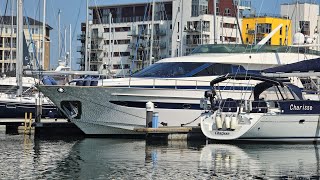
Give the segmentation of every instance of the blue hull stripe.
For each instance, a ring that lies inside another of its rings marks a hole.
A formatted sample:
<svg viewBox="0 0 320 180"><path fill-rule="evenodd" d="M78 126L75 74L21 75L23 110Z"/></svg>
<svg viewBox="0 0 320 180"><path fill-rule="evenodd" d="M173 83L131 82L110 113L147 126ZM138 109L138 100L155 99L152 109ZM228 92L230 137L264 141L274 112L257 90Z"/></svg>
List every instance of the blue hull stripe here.
<svg viewBox="0 0 320 180"><path fill-rule="evenodd" d="M166 109L186 109L197 110L201 110L200 105L201 104L193 104L175 103L169 103L157 102L153 102L155 106L155 108ZM116 104L121 106L137 108L145 108L147 102L128 101L110 101L110 103Z"/></svg>
<svg viewBox="0 0 320 180"><path fill-rule="evenodd" d="M116 86L119 87L124 87L141 88L158 88L175 89L201 89L206 90L213 89L209 86ZM220 86L218 87L214 87L218 90L241 90L252 91L253 89L253 87L245 86Z"/></svg>

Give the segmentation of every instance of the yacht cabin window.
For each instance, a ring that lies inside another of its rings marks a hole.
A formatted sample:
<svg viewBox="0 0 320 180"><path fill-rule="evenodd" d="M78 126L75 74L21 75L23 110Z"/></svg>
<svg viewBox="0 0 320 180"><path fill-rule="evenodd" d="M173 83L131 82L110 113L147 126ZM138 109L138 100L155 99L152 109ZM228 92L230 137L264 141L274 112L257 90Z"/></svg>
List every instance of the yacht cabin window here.
<svg viewBox="0 0 320 180"><path fill-rule="evenodd" d="M156 77L163 78L186 77L191 77L210 76L214 76L221 75L229 73L260 73L257 71L250 71L252 70L247 71L243 66L239 65L226 64L216 63L211 63L191 62L168 62L164 63L157 63L150 66L132 75L134 77Z"/></svg>

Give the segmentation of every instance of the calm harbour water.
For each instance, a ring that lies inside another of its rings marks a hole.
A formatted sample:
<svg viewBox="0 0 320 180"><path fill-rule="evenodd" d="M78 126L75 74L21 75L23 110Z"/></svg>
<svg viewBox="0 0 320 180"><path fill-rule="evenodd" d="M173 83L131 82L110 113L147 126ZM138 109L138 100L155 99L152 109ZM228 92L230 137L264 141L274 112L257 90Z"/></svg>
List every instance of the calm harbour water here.
<svg viewBox="0 0 320 180"><path fill-rule="evenodd" d="M204 143L192 144L183 141L149 145L143 140L106 139L102 138L71 139L55 140L36 140L32 137L20 135L5 135L3 131L0 131L0 179L262 179L277 178L292 179L298 178L303 179L315 178L320 175L319 151L318 146L311 144L208 144Z"/></svg>

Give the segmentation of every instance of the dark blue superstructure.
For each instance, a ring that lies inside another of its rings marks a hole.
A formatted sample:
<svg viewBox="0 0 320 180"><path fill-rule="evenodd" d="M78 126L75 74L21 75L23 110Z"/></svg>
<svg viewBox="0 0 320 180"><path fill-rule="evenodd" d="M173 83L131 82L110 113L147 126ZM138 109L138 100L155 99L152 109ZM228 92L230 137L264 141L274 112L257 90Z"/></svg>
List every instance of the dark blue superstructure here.
<svg viewBox="0 0 320 180"><path fill-rule="evenodd" d="M286 73L297 72L307 72L311 71L318 72L320 71L320 58L316 58L318 59L304 60L299 62L286 65L278 66L279 67L270 68L263 70L263 72L268 73L274 73L281 72Z"/></svg>
<svg viewBox="0 0 320 180"><path fill-rule="evenodd" d="M0 102L0 118L24 118L26 112L28 113L32 113L34 118L36 111L35 104L33 103L16 103ZM60 112L56 106L52 105L42 105L42 118L65 118L65 116Z"/></svg>

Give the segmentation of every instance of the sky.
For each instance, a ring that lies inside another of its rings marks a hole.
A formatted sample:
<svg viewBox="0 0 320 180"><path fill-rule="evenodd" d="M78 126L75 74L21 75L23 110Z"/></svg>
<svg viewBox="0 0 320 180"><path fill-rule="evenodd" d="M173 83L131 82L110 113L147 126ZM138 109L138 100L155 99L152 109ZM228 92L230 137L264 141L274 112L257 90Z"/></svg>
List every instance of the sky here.
<svg viewBox="0 0 320 180"><path fill-rule="evenodd" d="M47 0L46 21L53 29L50 33L51 43L51 57L50 55L51 63L51 68L58 67L58 14L59 8L61 11L61 27L62 39L64 35L64 27L69 27L71 23L73 36L72 43L72 55L73 53L72 64L73 70L78 70L79 66L75 63L80 56L80 53L76 52L77 46L81 45L79 41L77 41L77 35L81 33L80 26L81 22L85 22L86 18L86 0ZM295 0L251 0L253 8L255 9L256 13L261 13L280 14L280 4L289 2L293 2ZM24 0L24 15L26 15L33 18L42 20L43 0ZM114 4L120 4L140 2L151 2L151 0L89 0L89 6L103 5ZM4 13L5 5L7 1L13 1L11 0L0 0L0 14L3 15ZM309 0L309 2L315 2L319 3L319 0ZM69 35L67 35L67 39L69 40ZM39 16L39 10L41 11ZM8 12L10 16L10 11L8 11ZM69 29L67 32L69 33Z"/></svg>

